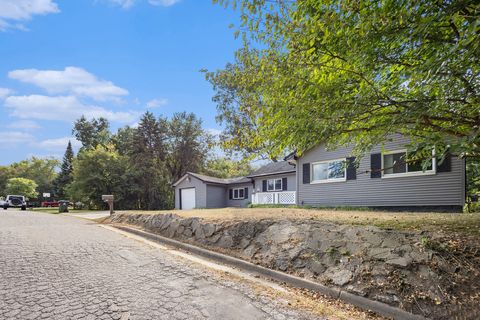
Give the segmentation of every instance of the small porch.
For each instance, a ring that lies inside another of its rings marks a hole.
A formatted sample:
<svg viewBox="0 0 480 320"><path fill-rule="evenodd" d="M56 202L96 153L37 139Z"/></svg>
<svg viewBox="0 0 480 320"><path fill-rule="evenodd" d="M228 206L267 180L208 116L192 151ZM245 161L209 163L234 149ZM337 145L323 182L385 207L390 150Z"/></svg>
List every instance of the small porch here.
<svg viewBox="0 0 480 320"><path fill-rule="evenodd" d="M284 191L280 192L259 192L252 195L252 204L256 205L259 204L273 204L292 205L296 204L296 191Z"/></svg>

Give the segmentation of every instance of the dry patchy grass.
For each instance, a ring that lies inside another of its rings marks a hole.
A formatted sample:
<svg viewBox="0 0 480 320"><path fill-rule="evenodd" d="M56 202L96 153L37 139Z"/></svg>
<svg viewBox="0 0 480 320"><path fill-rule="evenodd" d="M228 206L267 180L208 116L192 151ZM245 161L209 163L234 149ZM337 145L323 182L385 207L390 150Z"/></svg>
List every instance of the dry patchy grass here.
<svg viewBox="0 0 480 320"><path fill-rule="evenodd" d="M382 320L387 318L382 317L371 312L362 310L352 305L346 303L340 300L329 297L303 289L294 288L287 285L278 283L287 290L286 292L280 291L268 286L241 277L230 273L211 269L205 269L215 274L226 281L235 281L248 286L252 289L258 297L266 297L278 302L286 307L301 311L305 311L319 317L331 320Z"/></svg>
<svg viewBox="0 0 480 320"><path fill-rule="evenodd" d="M467 214L463 213L439 213L433 212L425 213L403 212L359 211L324 209L278 208L223 208L219 209L202 209L181 211L177 210L155 211L119 211L116 213L147 214L162 214L173 213L185 218L194 217L198 217L212 221L234 221L257 220L267 219L272 220L313 220L343 224L366 225L371 225L386 229L438 231L451 232L457 232L470 235L480 235L480 213Z"/></svg>

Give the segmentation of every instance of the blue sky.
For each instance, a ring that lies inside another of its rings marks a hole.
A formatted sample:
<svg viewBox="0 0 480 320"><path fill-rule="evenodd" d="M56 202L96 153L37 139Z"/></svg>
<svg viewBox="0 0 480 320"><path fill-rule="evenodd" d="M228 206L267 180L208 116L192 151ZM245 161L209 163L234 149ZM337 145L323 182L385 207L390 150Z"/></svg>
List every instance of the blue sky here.
<svg viewBox="0 0 480 320"><path fill-rule="evenodd" d="M216 109L211 99L213 93L210 84L206 82L200 69L216 70L233 60L234 52L241 42L234 39L233 32L229 25L238 23L238 15L233 11L214 4L209 0L0 0L0 166L32 156L62 156L71 134L72 122L82 114L92 117L105 116L110 120L113 130L123 125L134 125L141 114L147 110L168 116L181 111L193 112L203 119L205 129L219 130L215 121Z"/></svg>

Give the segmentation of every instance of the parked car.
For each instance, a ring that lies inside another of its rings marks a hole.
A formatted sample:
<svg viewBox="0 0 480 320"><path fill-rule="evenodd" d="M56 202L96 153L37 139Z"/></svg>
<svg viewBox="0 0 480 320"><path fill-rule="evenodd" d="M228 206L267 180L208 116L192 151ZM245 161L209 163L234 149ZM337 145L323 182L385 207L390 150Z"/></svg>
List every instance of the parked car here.
<svg viewBox="0 0 480 320"><path fill-rule="evenodd" d="M41 207L59 207L59 201L44 201L41 203Z"/></svg>
<svg viewBox="0 0 480 320"><path fill-rule="evenodd" d="M2 197L0 200L0 207L3 207L6 202L5 201Z"/></svg>
<svg viewBox="0 0 480 320"><path fill-rule="evenodd" d="M21 210L26 210L27 204L26 200L24 196L16 195L7 195L7 197L5 202L3 205L4 210L6 210L10 207L19 208L21 208Z"/></svg>

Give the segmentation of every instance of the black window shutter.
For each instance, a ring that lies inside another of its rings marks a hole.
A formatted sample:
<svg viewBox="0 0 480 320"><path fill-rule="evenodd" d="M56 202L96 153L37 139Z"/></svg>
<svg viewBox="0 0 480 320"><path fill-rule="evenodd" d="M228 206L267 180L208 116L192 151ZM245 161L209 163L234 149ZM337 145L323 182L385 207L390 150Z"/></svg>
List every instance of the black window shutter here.
<svg viewBox="0 0 480 320"><path fill-rule="evenodd" d="M282 190L285 191L287 190L287 178L282 178Z"/></svg>
<svg viewBox="0 0 480 320"><path fill-rule="evenodd" d="M179 189L179 209L182 210L182 189Z"/></svg>
<svg viewBox="0 0 480 320"><path fill-rule="evenodd" d="M263 180L262 183L262 191L265 192L267 191L267 180Z"/></svg>
<svg viewBox="0 0 480 320"><path fill-rule="evenodd" d="M347 158L347 166L346 170L347 180L356 180L356 173L357 169L354 162L355 162L356 158L354 157L351 157Z"/></svg>
<svg viewBox="0 0 480 320"><path fill-rule="evenodd" d="M451 154L449 153L447 153L442 163L440 164L438 164L438 163L440 160L441 159L437 159L437 168L437 172L451 172Z"/></svg>
<svg viewBox="0 0 480 320"><path fill-rule="evenodd" d="M375 154L371 154L371 178L381 178L382 174L381 169L382 158L382 154L381 153L377 153Z"/></svg>
<svg viewBox="0 0 480 320"><path fill-rule="evenodd" d="M310 163L304 163L303 166L303 184L309 184L310 182Z"/></svg>
<svg viewBox="0 0 480 320"><path fill-rule="evenodd" d="M232 200L233 196L233 189L229 189L229 199Z"/></svg>
<svg viewBox="0 0 480 320"><path fill-rule="evenodd" d="M248 199L248 187L245 187L244 194L244 199Z"/></svg>

